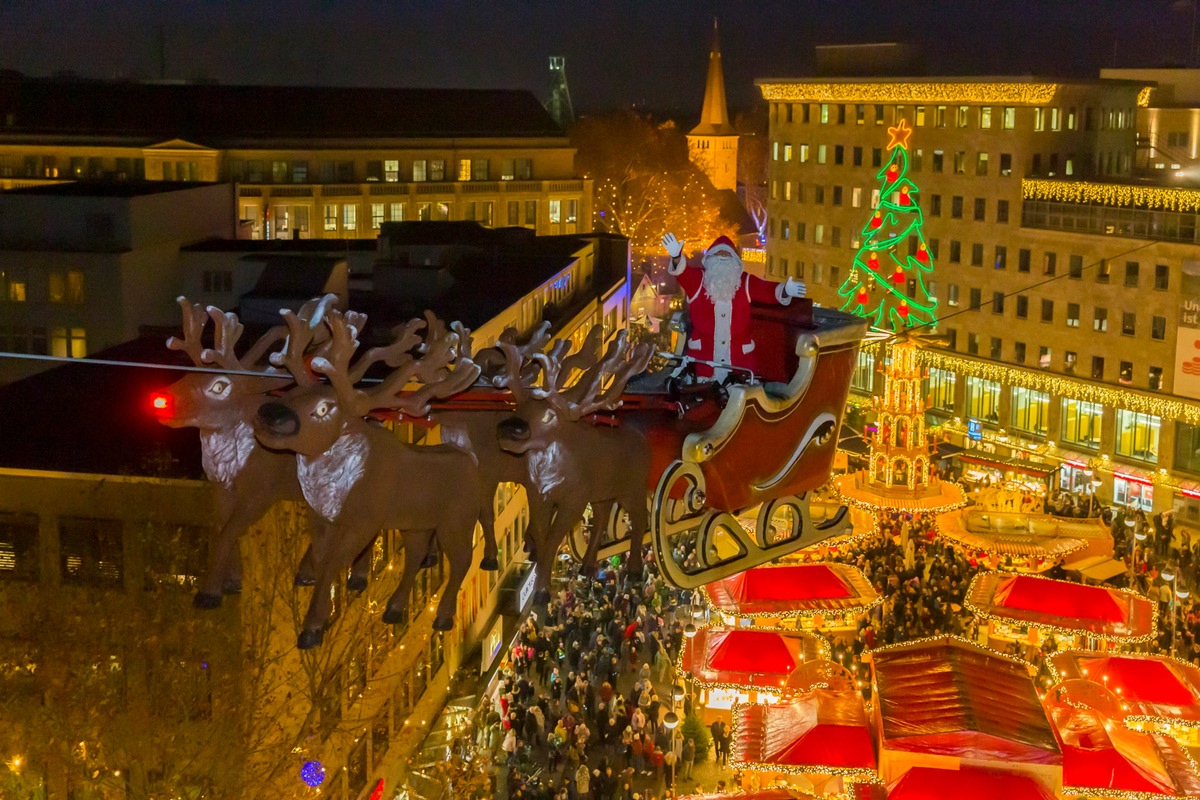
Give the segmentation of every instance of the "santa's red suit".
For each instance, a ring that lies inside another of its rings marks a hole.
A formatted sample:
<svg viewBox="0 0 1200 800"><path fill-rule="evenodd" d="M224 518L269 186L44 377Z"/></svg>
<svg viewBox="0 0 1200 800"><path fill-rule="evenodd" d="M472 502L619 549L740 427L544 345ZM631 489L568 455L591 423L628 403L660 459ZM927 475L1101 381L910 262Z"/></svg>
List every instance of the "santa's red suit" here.
<svg viewBox="0 0 1200 800"><path fill-rule="evenodd" d="M687 297L691 326L691 331L684 354L698 360L730 364L758 373L757 360L751 326L751 302L784 305L790 304L792 298L785 293L785 285L758 278L743 271L737 290L731 300L722 302L713 300L704 286L704 267L690 264L681 256L671 261L668 271L677 278ZM724 248L737 257L732 241L723 235L706 251L705 256ZM702 377L714 376L713 369L697 364L697 374ZM725 371L717 369L715 377L722 379Z"/></svg>

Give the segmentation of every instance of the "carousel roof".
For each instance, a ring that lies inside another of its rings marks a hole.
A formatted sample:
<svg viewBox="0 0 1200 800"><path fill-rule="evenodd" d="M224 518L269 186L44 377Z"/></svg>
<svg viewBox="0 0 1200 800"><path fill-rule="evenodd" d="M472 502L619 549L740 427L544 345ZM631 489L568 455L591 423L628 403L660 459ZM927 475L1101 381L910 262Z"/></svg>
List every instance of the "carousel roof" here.
<svg viewBox="0 0 1200 800"><path fill-rule="evenodd" d="M1103 686L1120 697L1128 716L1178 725L1200 726L1200 668L1168 657L1139 654L1106 655L1088 651L1068 651L1052 655L1050 663L1059 680L1082 679Z"/></svg>
<svg viewBox="0 0 1200 800"><path fill-rule="evenodd" d="M1060 751L1031 679L1028 664L953 637L945 636L873 650L871 654L873 676L877 692L882 747L887 749L989 761L1052 764L1062 763Z"/></svg>
<svg viewBox="0 0 1200 800"><path fill-rule="evenodd" d="M739 617L769 616L782 618L828 613L836 613L866 609L880 603L881 599L863 573L853 566L834 563L819 563L757 567L705 585L705 591L709 602L717 611Z"/></svg>
<svg viewBox="0 0 1200 800"><path fill-rule="evenodd" d="M877 765L872 736L861 696L857 691L817 689L782 704L745 704L736 706L733 715L732 761L787 772L828 774L860 774L873 778Z"/></svg>
<svg viewBox="0 0 1200 800"><path fill-rule="evenodd" d="M1086 536L1078 535L1077 527L1048 516L969 509L964 509L939 515L937 519L938 535L965 548L1003 556L1044 558L1055 560L1083 549L1088 545Z"/></svg>
<svg viewBox="0 0 1200 800"><path fill-rule="evenodd" d="M1146 640L1155 635L1156 608L1151 601L1133 592L1026 575L1011 575L999 572L983 572L973 578L966 595L966 607L982 618L1012 621L1030 626L1068 633L1081 633L1104 639L1119 640Z"/></svg>
<svg viewBox="0 0 1200 800"><path fill-rule="evenodd" d="M1200 779L1194 764L1178 743L1168 737L1131 730L1097 710L1081 704L1064 702L1051 704L1048 711L1063 753L1063 776L1064 794L1096 795L1097 790L1130 796L1155 795L1193 797L1200 796Z"/></svg>
<svg viewBox="0 0 1200 800"><path fill-rule="evenodd" d="M963 767L957 770L928 767L913 767L888 787L887 800L959 800L964 797L973 800L1054 800L1053 792L1036 779L1027 775L975 767Z"/></svg>
<svg viewBox="0 0 1200 800"><path fill-rule="evenodd" d="M780 689L786 685L804 692L812 687L812 671L804 668L808 663L823 660L828 653L828 644L819 636L806 632L765 628L734 628L715 626L699 629L695 637L685 640L680 659L681 671L692 674L697 681L710 686L725 685L747 689Z"/></svg>

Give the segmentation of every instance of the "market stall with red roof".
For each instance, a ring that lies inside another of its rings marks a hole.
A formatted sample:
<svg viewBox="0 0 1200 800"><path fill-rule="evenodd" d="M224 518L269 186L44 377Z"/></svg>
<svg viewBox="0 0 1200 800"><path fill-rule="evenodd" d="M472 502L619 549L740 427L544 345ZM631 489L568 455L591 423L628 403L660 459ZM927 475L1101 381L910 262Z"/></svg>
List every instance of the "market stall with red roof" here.
<svg viewBox="0 0 1200 800"><path fill-rule="evenodd" d="M1064 796L1103 796L1128 798L1169 797L1200 797L1200 777L1190 756L1178 743L1169 737L1129 729L1120 718L1115 719L1063 692L1055 691L1047 696L1047 711L1063 753L1062 792Z"/></svg>
<svg viewBox="0 0 1200 800"><path fill-rule="evenodd" d="M675 800L818 800L818 795L811 794L791 787L774 787L772 788L744 791L686 795L678 796Z"/></svg>
<svg viewBox="0 0 1200 800"><path fill-rule="evenodd" d="M790 626L809 629L854 628L856 615L883 601L863 573L851 565L832 563L792 564L757 567L706 585L704 591L710 607L730 625L737 619L751 618L761 625L784 623Z"/></svg>
<svg viewBox="0 0 1200 800"><path fill-rule="evenodd" d="M1085 647L1089 641L1130 643L1148 641L1156 635L1156 607L1154 603L1135 592L1026 575L1015 575L999 572L984 572L976 575L966 593L965 606L980 619L987 621L989 640L1006 643L1016 641L1026 645L1040 646L1045 636L1053 638L1057 647Z"/></svg>
<svg viewBox="0 0 1200 800"><path fill-rule="evenodd" d="M1103 687L1120 699L1126 725L1168 735L1184 746L1200 747L1200 667L1167 657L1144 654L1099 654L1087 651L1067 651L1051 656L1049 663L1056 681L1086 680Z"/></svg>
<svg viewBox="0 0 1200 800"><path fill-rule="evenodd" d="M913 767L888 785L886 792L859 793L862 800L944 800L1054 800L1055 794L1048 786L1034 777L1021 773L973 767L963 767L959 769L943 769L928 767Z"/></svg>
<svg viewBox="0 0 1200 800"><path fill-rule="evenodd" d="M880 776L891 783L914 766L954 768L964 765L1001 768L1033 775L1047 785L1057 786L1062 758L1058 745L1032 681L1030 664L949 635L870 650L874 699L874 721L879 744Z"/></svg>
<svg viewBox="0 0 1200 800"><path fill-rule="evenodd" d="M853 689L816 689L779 704L745 704L736 706L733 713L731 764L759 774L759 779L775 780L791 775L803 775L813 785L825 792L842 790L847 782L875 782L877 763L872 735L861 694Z"/></svg>
<svg viewBox="0 0 1200 800"><path fill-rule="evenodd" d="M776 702L786 693L807 691L827 675L820 665L827 662L831 647L824 638L809 632L770 628L737 628L714 626L699 629L695 636L684 641L678 664L679 672L695 682L706 723L718 718L728 719L728 713L737 702Z"/></svg>

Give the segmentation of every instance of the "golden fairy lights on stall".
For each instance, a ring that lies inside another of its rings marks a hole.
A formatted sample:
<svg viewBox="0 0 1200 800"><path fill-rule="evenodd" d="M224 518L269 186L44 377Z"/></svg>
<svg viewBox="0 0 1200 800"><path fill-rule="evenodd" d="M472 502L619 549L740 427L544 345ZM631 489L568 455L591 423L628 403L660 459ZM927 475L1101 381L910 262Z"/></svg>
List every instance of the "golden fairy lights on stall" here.
<svg viewBox="0 0 1200 800"><path fill-rule="evenodd" d="M1200 211L1200 191L1181 187L1160 187L1131 184L1100 183L1096 182L1035 179L1022 179L1022 193L1024 199L1122 207L1139 207L1172 211L1191 212Z"/></svg>

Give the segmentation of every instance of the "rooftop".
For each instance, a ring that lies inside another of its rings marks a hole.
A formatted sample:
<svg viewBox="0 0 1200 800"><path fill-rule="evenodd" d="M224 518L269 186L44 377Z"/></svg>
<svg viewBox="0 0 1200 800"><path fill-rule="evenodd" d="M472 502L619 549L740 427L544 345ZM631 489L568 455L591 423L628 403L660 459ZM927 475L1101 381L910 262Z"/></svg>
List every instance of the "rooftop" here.
<svg viewBox="0 0 1200 800"><path fill-rule="evenodd" d="M60 197L128 198L161 194L214 185L209 183L170 181L109 181L65 181L61 183L46 184L13 189L5 192L4 196L17 196L40 195Z"/></svg>
<svg viewBox="0 0 1200 800"><path fill-rule="evenodd" d="M71 80L24 80L0 81L0 140L28 135L84 135L94 139L115 137L151 143L180 139L211 146L265 140L327 138L364 139L434 137L558 137L564 135L533 94L523 90L360 88L281 86L227 86L207 84L158 84Z"/></svg>

